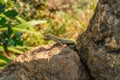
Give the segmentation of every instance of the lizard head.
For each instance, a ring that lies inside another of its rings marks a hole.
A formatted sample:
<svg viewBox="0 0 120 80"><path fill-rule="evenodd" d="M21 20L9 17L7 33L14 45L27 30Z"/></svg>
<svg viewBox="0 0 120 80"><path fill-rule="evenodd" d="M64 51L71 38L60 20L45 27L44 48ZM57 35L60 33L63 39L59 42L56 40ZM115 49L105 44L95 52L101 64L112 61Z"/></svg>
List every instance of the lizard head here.
<svg viewBox="0 0 120 80"><path fill-rule="evenodd" d="M44 35L45 39L50 39L54 36L51 34L46 34Z"/></svg>

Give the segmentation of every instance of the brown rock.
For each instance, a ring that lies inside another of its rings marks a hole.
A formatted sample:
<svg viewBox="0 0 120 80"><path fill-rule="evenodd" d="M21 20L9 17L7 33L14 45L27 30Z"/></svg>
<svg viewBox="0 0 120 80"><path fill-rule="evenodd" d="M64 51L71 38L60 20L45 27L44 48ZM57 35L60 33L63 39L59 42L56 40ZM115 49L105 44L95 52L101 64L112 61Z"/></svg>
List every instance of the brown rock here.
<svg viewBox="0 0 120 80"><path fill-rule="evenodd" d="M80 61L79 57L76 52L72 50L65 46L50 45L45 45L47 46L36 47L28 51L24 54L20 56L11 63L6 67L2 70L0 72L0 80L78 80L80 76L81 75L82 75L80 80L86 80L87 76L82 65L79 61ZM81 66L81 67L79 70L79 66ZM82 71L79 71L80 70Z"/></svg>
<svg viewBox="0 0 120 80"><path fill-rule="evenodd" d="M120 8L120 0L99 0L98 4L95 11L94 15L91 20L87 31L80 36L78 40L78 44L77 48L79 51L80 56L83 61L87 66L90 71L90 73L95 80L120 80L120 18L119 14Z"/></svg>

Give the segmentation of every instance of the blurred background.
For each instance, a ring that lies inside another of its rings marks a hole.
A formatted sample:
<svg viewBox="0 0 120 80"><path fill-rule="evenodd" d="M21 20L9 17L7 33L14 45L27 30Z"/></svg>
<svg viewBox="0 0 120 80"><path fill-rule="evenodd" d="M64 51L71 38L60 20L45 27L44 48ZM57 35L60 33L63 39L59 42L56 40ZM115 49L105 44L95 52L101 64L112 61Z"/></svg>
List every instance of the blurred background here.
<svg viewBox="0 0 120 80"><path fill-rule="evenodd" d="M76 40L78 36L86 30L89 23L89 21L92 16L94 12L94 10L97 4L97 0L0 0L0 68L2 68L14 59L19 55L24 53L26 51L32 47L43 45L51 44L53 42L51 41L45 40L43 35L46 34L52 34L59 37L66 38L74 40Z"/></svg>

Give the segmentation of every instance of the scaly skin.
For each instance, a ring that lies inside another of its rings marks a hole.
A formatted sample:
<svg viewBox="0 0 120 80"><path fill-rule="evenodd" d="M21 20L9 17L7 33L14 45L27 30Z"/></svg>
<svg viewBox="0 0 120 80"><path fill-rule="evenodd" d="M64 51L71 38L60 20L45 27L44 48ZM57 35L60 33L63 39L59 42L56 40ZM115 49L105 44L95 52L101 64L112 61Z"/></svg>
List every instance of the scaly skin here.
<svg viewBox="0 0 120 80"><path fill-rule="evenodd" d="M55 41L56 42L61 45L67 44L65 45L67 45L71 48L75 49L76 48L76 44L73 40L62 38L57 37L51 34L47 34L43 36L46 37L44 38Z"/></svg>

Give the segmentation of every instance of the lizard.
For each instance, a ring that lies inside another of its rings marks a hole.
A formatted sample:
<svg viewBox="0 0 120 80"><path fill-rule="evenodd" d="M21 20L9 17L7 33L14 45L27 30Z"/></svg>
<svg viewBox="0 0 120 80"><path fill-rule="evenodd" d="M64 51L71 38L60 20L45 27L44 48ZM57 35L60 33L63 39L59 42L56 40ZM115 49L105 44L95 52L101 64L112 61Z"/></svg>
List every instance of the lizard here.
<svg viewBox="0 0 120 80"><path fill-rule="evenodd" d="M77 51L76 46L76 42L72 40L64 38L60 38L51 34L46 34L44 35L45 39L46 39L54 41L62 46L65 44L70 48L76 51Z"/></svg>

